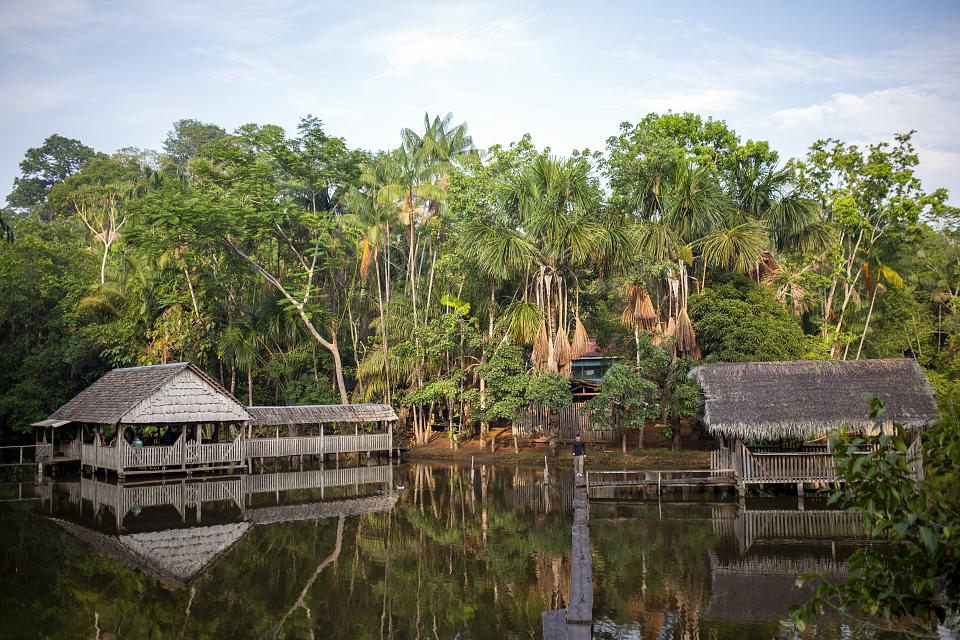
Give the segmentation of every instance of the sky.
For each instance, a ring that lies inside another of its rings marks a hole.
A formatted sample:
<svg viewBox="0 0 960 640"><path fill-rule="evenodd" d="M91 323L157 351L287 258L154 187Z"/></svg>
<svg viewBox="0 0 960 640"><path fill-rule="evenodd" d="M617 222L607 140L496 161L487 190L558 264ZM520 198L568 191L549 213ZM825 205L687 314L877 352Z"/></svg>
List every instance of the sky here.
<svg viewBox="0 0 960 640"><path fill-rule="evenodd" d="M830 137L857 144L877 142L913 128L925 188L949 187L953 204L960 204L960 7L958 2L639 2L415 2L166 1L0 0L0 197L10 191L24 152L54 133L78 139L102 152L128 147L159 150L174 120L192 118L232 129L249 122L278 124L292 130L307 113L322 118L328 133L344 137L351 147L385 149L398 146L402 127L420 128L424 114L453 113L455 122L466 121L478 147L507 144L530 132L536 145L565 156L575 149L601 150L623 121L635 122L651 111L690 111L724 120L744 139L766 139L785 157L802 157L813 140Z"/></svg>

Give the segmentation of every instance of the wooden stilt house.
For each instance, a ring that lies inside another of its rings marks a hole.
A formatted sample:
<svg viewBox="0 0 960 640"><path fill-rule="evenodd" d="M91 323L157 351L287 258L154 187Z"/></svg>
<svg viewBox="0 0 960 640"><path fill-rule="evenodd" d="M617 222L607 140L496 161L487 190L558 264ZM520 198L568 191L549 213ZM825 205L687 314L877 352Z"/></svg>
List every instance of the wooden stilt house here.
<svg viewBox="0 0 960 640"><path fill-rule="evenodd" d="M732 469L739 485L769 483L803 483L839 481L826 436L832 430L842 427L861 433L872 434L879 428L871 415L871 399L878 396L886 406L881 429L896 421L911 431L910 456L917 474L923 473L920 455L920 432L935 421L937 409L933 392L921 367L913 359L885 359L881 360L728 363L701 365L689 373L700 382L705 402L703 419L708 430L719 438L720 447L712 456L712 468L718 471Z"/></svg>
<svg viewBox="0 0 960 640"><path fill-rule="evenodd" d="M228 469L243 467L242 427L250 417L243 405L215 381L192 363L170 364L116 369L107 373L56 411L46 420L36 423L38 443L54 443L54 449L69 453L71 458L95 469L110 469L120 476L159 471ZM74 437L68 440L62 435L69 424Z"/></svg>
<svg viewBox="0 0 960 640"><path fill-rule="evenodd" d="M34 424L43 464L78 461L85 466L113 471L121 478L127 475L238 469L248 469L252 459L365 452L393 452L396 414L390 405L376 404L245 407L221 386L191 362L117 369L109 372L45 419Z"/></svg>

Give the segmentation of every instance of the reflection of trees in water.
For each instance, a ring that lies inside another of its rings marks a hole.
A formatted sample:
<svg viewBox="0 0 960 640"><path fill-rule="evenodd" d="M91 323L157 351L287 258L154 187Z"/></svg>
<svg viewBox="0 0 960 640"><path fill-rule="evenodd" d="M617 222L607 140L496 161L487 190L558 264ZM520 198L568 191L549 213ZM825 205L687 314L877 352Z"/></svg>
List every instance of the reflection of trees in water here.
<svg viewBox="0 0 960 640"><path fill-rule="evenodd" d="M4 629L15 637L71 638L91 634L95 611L101 628L127 638L156 636L194 638L235 638L284 637L322 637L445 638L457 635L474 638L539 637L541 611L565 606L569 591L571 518L565 495L573 487L569 474L556 473L545 491L541 471L490 467L460 468L403 465L396 480L406 487L392 512L254 527L193 584L193 591L168 589L126 566L96 554L51 523L22 509L0 508L0 610L22 612L23 629ZM730 514L697 505L660 513L655 506L617 506L594 503L591 508L595 590L600 633L616 637L633 628L641 638L768 638L778 634L776 622L744 624L735 619L735 604L716 602L712 570L741 571L741 565L761 566L760 558L803 558L808 552L793 544L794 555L762 541L746 549L736 537L747 528L725 525ZM708 603L733 610L730 622L707 615Z"/></svg>
<svg viewBox="0 0 960 640"><path fill-rule="evenodd" d="M595 551L594 576L596 594L595 601L602 603L602 608L595 606L595 615L609 617L624 625L638 623L642 638L699 638L699 613L707 598L710 575L708 552L717 541L709 520L669 519L660 520L655 507L640 506L626 508L595 504L591 506L593 522L591 529Z"/></svg>
<svg viewBox="0 0 960 640"><path fill-rule="evenodd" d="M801 512L777 508L741 510L732 504L700 505L687 503L661 506L647 503L619 504L594 503L591 508L593 521L594 575L597 607L595 611L602 637L617 637L629 630L633 636L645 639L752 638L795 637L777 623L786 616L790 605L804 599L805 594L795 586L796 576L816 570L846 571L845 559L863 540L862 524L858 529L855 514L817 510ZM839 637L836 621L830 621L797 637ZM846 630L847 638L875 637L861 630Z"/></svg>

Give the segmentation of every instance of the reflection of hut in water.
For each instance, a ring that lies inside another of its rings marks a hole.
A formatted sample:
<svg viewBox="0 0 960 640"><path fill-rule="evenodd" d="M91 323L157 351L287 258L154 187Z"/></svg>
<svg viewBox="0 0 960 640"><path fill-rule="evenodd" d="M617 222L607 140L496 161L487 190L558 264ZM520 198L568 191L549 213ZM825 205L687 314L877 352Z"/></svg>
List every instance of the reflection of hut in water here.
<svg viewBox="0 0 960 640"><path fill-rule="evenodd" d="M711 589L709 598L703 611L703 617L712 620L753 620L774 622L785 618L791 606L808 600L813 592L813 584L797 587L797 577L815 573L832 582L845 579L849 571L847 559L858 547L869 543L861 514L841 510L733 509L725 506L714 511L714 531L721 536L721 542L710 554Z"/></svg>
<svg viewBox="0 0 960 640"><path fill-rule="evenodd" d="M712 469L732 471L739 485L766 483L803 483L840 481L825 437L829 431L844 426L859 433L872 433L878 428L871 414L871 397L878 396L886 405L883 428L896 421L912 431L913 437L908 453L917 474L922 473L918 431L934 422L937 410L932 390L921 367L912 359L883 360L728 363L699 366L689 373L701 384L705 400L704 421L709 431L719 437L721 448L712 455Z"/></svg>
<svg viewBox="0 0 960 640"><path fill-rule="evenodd" d="M93 549L172 586L183 587L195 579L255 526L389 511L398 502L393 490L393 465L283 472L230 478L143 484L116 484L81 477L79 482L61 483L55 488L67 501L55 522ZM330 500L322 500L323 491L342 488L355 491L356 496ZM115 527L101 516L112 513ZM367 489L379 489L378 493L367 495Z"/></svg>
<svg viewBox="0 0 960 640"><path fill-rule="evenodd" d="M248 531L252 524L248 522L242 522L112 536L82 526L65 520L55 519L56 523L98 552L130 566L162 582L178 587L186 586L230 548Z"/></svg>

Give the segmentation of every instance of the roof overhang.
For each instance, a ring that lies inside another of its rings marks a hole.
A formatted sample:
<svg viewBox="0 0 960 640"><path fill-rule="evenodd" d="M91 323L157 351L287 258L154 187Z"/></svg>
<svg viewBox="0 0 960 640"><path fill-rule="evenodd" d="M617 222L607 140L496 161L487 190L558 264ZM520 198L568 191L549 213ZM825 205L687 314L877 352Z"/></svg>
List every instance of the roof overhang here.
<svg viewBox="0 0 960 640"><path fill-rule="evenodd" d="M31 426L38 427L60 427L67 424L71 422L71 420L64 420L52 419L48 418L31 424Z"/></svg>

